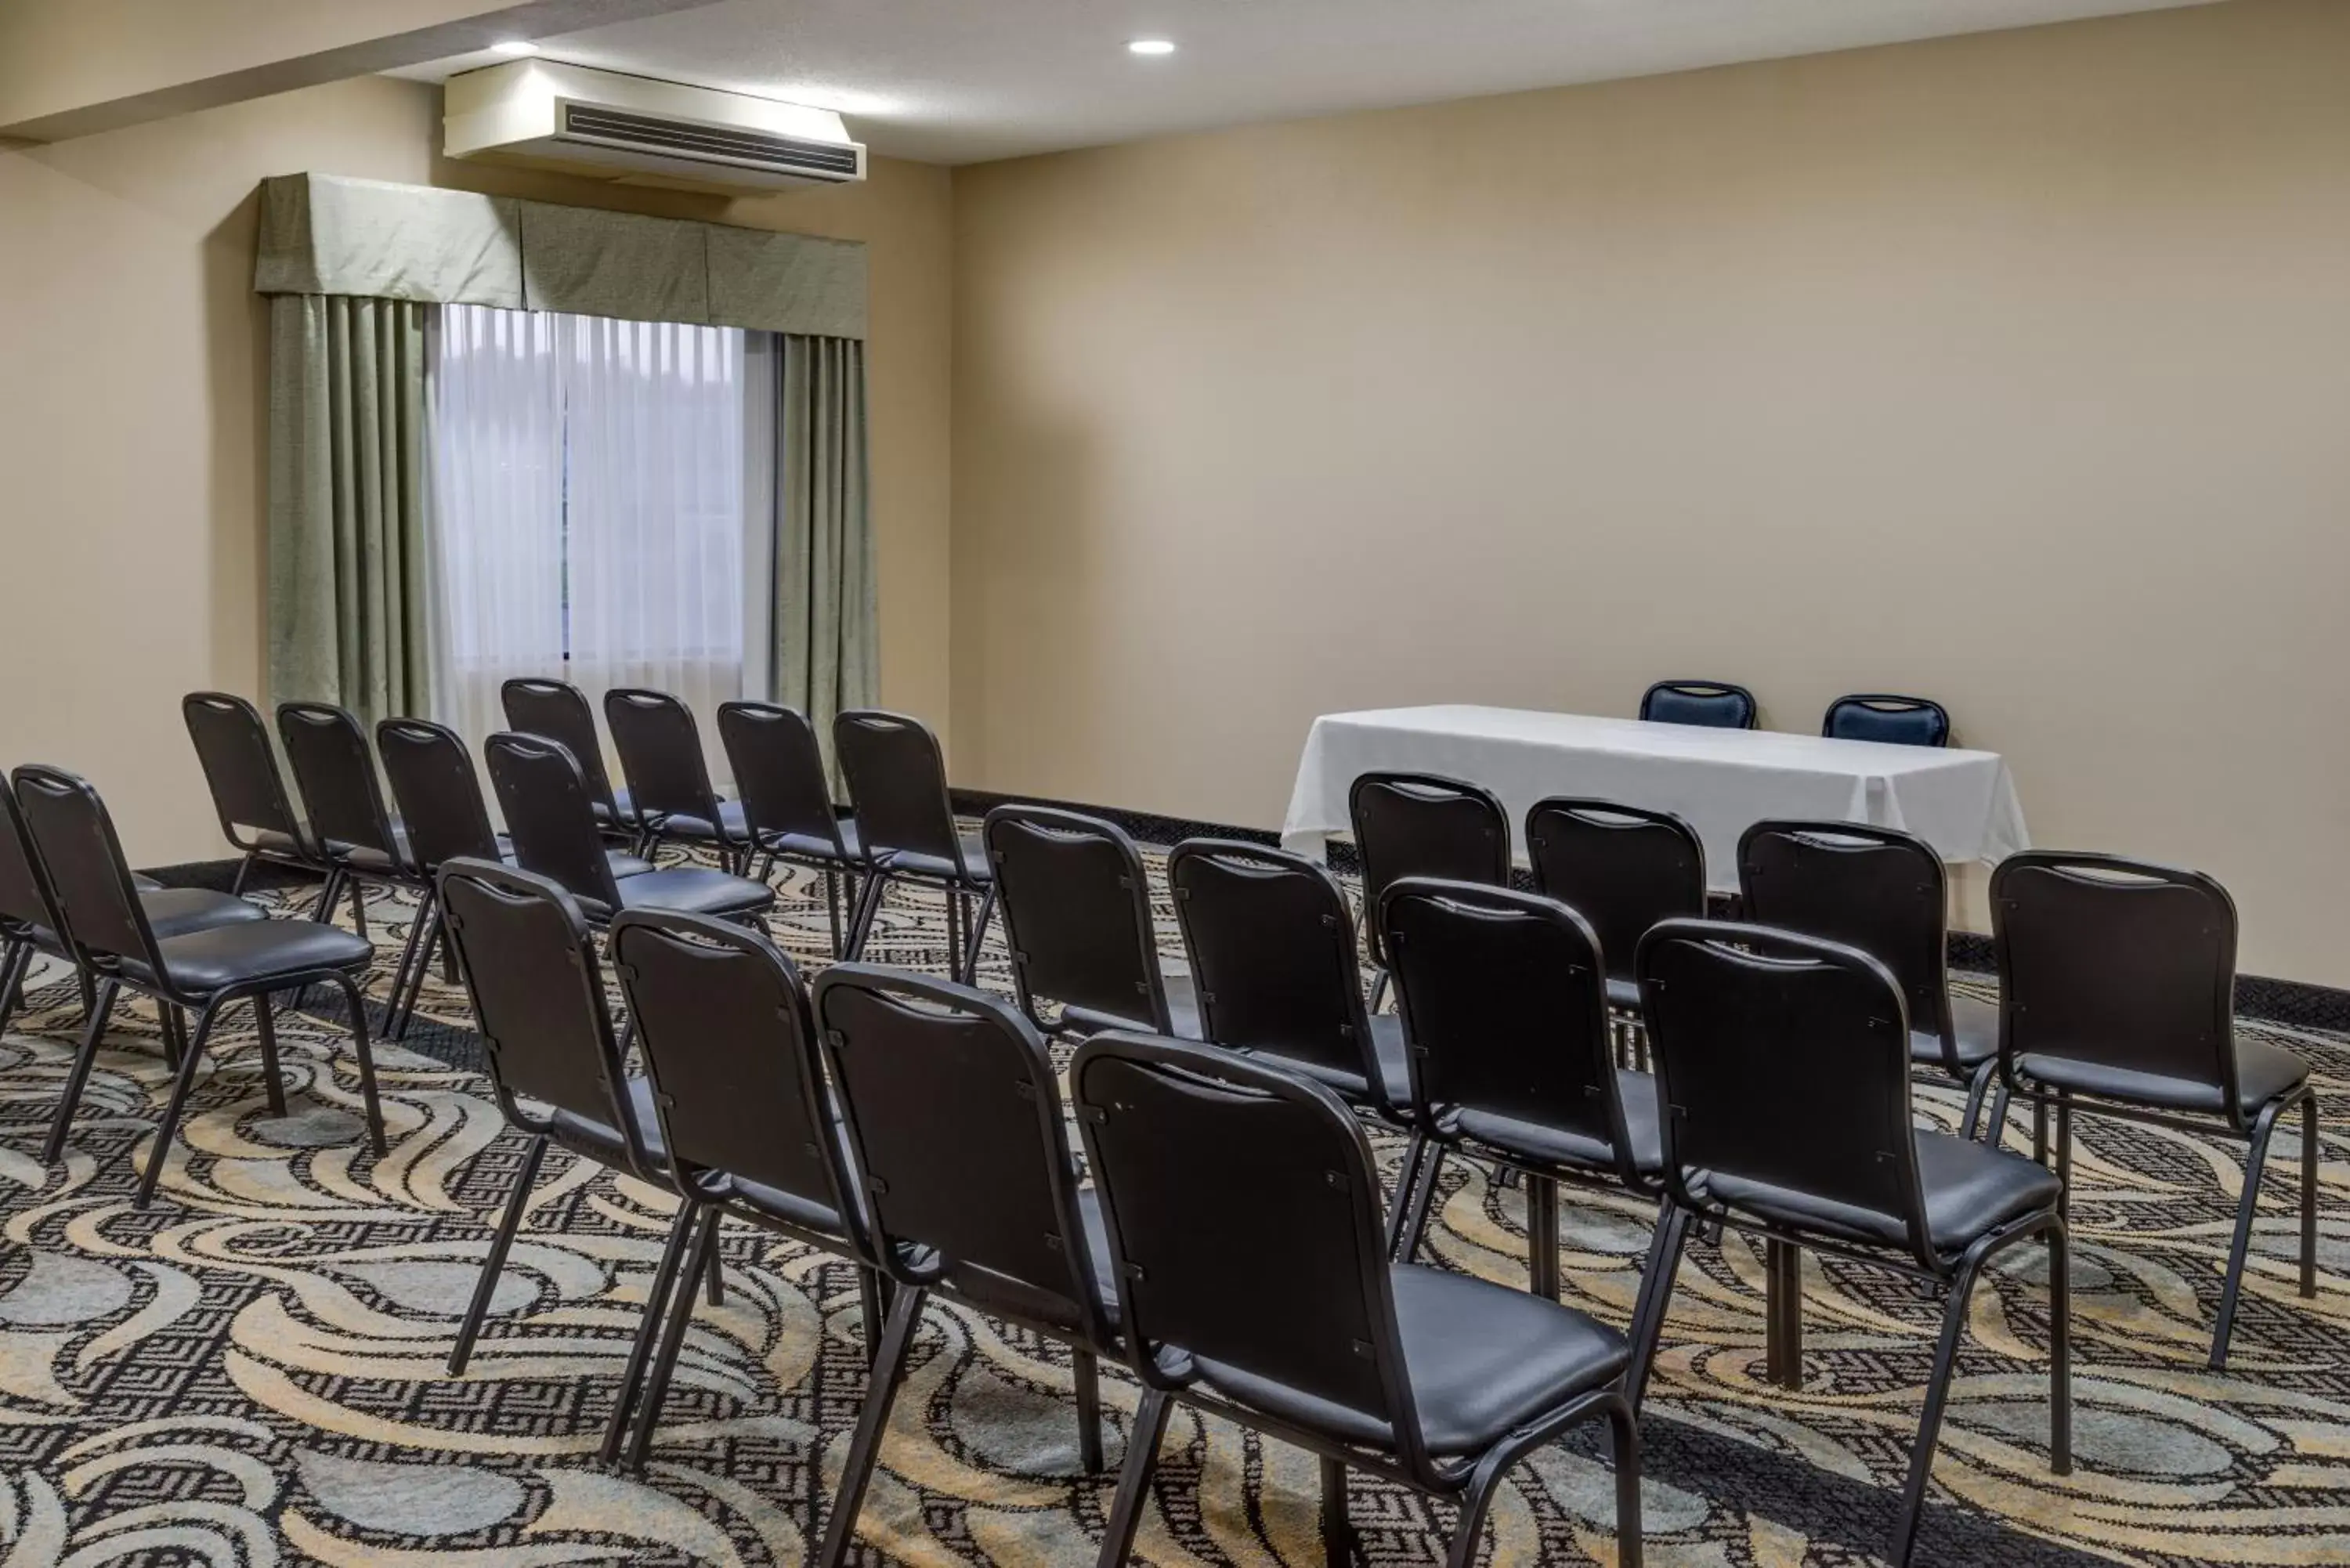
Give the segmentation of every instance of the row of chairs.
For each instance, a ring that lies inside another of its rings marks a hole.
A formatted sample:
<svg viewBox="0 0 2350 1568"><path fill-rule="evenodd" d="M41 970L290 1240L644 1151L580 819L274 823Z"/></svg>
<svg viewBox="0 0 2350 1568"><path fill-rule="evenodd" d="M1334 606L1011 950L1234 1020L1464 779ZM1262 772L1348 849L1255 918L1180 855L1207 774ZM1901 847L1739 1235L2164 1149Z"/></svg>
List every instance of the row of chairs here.
<svg viewBox="0 0 2350 1568"><path fill-rule="evenodd" d="M1950 745L1953 731L1947 710L1932 700L1883 693L1860 693L1837 698L1825 711L1821 733L1829 738L1939 747ZM1638 716L1644 721L1716 728L1755 729L1759 722L1759 704L1751 691L1740 685L1707 680L1667 680L1651 685L1644 694Z"/></svg>

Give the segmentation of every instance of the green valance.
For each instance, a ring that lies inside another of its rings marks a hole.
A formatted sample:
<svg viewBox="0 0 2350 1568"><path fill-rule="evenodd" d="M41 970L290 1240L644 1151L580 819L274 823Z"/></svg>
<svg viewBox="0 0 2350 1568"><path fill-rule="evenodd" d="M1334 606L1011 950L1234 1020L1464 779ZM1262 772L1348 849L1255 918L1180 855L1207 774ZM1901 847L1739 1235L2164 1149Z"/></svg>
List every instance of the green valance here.
<svg viewBox="0 0 2350 1568"><path fill-rule="evenodd" d="M466 303L859 339L867 334L866 248L859 243L307 172L265 180L255 287L265 295L350 296L432 303Z"/></svg>

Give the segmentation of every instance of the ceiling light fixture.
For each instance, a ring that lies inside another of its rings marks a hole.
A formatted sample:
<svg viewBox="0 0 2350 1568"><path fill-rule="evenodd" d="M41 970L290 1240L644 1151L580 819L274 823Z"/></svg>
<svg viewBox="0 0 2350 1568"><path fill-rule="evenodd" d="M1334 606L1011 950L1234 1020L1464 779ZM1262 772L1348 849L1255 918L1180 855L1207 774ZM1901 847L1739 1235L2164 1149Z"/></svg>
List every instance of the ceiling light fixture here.
<svg viewBox="0 0 2350 1568"><path fill-rule="evenodd" d="M534 56L539 53L539 47L536 43L525 40L514 39L496 41L490 46L492 51L500 55L517 57Z"/></svg>
<svg viewBox="0 0 2350 1568"><path fill-rule="evenodd" d="M1127 47L1129 52L1137 56L1159 57L1170 55L1176 51L1176 45L1170 40L1151 38L1131 40Z"/></svg>

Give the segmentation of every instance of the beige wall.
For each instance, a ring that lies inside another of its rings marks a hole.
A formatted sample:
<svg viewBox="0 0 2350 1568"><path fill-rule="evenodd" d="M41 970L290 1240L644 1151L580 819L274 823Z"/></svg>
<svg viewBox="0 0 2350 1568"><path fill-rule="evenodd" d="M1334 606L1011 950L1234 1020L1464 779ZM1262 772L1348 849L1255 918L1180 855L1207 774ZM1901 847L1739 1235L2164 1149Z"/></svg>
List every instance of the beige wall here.
<svg viewBox="0 0 2350 1568"><path fill-rule="evenodd" d="M1968 740L2012 757L2035 839L2198 864L2237 894L2250 971L2350 984L2350 4L2241 4L1145 143L961 170L955 182L954 688L958 774L970 784L1261 826L1278 825L1305 730L1316 711L1447 700L1626 713L1652 678L1700 674L1751 684L1774 727L1807 729L1839 691L1918 691L1945 700Z"/></svg>
<svg viewBox="0 0 2350 1568"><path fill-rule="evenodd" d="M0 151L0 765L46 759L86 772L107 795L134 860L149 865L224 854L176 709L184 691L211 685L257 696L264 656L261 470L265 312L251 289L255 184L265 175L306 170L456 185L858 238L870 242L873 327L868 352L884 701L946 723L951 183L945 170L877 160L868 185L730 202L439 161L438 90L402 81L364 78L42 148Z"/></svg>

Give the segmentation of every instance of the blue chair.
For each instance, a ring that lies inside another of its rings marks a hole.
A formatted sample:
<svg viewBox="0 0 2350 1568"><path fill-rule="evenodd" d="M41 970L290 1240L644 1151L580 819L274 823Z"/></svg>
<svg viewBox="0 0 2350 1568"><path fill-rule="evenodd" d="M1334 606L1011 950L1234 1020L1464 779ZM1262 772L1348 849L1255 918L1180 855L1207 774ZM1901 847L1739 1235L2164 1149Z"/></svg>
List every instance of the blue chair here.
<svg viewBox="0 0 2350 1568"><path fill-rule="evenodd" d="M1698 726L1752 730L1757 727L1759 706L1752 693L1742 686L1702 680L1668 680L1652 685L1644 695L1638 715L1642 721Z"/></svg>
<svg viewBox="0 0 2350 1568"><path fill-rule="evenodd" d="M1840 697L1827 708L1821 734L1829 738L1938 747L1950 745L1952 726L1947 711L1930 700L1887 694L1856 694Z"/></svg>

